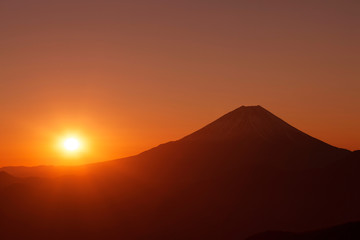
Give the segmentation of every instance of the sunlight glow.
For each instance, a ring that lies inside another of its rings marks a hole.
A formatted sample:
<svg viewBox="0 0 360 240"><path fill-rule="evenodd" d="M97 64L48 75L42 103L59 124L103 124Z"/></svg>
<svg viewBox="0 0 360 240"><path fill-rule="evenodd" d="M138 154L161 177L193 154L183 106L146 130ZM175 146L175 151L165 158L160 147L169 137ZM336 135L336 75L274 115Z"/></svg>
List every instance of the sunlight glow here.
<svg viewBox="0 0 360 240"><path fill-rule="evenodd" d="M71 152L79 150L79 149L81 145L80 141L76 138L68 138L64 141L63 146L67 151L71 151Z"/></svg>

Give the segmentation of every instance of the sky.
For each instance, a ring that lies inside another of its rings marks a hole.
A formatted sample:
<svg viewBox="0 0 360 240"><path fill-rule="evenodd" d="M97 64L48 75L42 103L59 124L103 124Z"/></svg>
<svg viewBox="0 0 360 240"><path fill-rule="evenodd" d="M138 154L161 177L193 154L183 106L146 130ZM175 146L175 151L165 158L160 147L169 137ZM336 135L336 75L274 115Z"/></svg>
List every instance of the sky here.
<svg viewBox="0 0 360 240"><path fill-rule="evenodd" d="M360 27L360 1L354 0L271 0L184 0L180 1L162 0L125 0L121 1L95 0L1 0L0 5L0 110L0 166L13 165L67 165L109 160L136 154L165 142L178 139L196 130L228 112L242 105L261 105L295 127L332 145L353 150L360 149ZM83 139L84 151L74 156L67 156L58 146L60 140L69 135Z"/></svg>

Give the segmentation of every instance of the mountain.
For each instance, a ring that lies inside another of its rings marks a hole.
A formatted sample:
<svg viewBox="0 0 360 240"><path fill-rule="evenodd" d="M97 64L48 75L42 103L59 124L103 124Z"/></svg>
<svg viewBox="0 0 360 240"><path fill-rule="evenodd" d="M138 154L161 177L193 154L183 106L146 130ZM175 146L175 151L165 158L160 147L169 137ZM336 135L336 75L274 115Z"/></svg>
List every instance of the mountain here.
<svg viewBox="0 0 360 240"><path fill-rule="evenodd" d="M180 140L183 142L190 142L193 144L197 142L221 144L219 145L229 144L234 147L230 150L244 155L241 148L252 149L256 149L253 151L258 151L262 148L275 154L286 155L286 160L289 164L282 162L280 164L286 164L288 168L291 165L298 167L303 166L318 166L330 164L331 160L346 155L346 150L336 148L329 145L304 133L293 127L260 106L243 106L225 115L201 129ZM289 158L296 158L298 155L300 162L292 161L288 161ZM272 164L276 164L276 159L272 159ZM297 152L297 156L291 155ZM239 158L243 157L241 154Z"/></svg>
<svg viewBox="0 0 360 240"><path fill-rule="evenodd" d="M16 168L5 168L15 176L48 177L26 180L21 184L14 184L4 192L0 190L0 232L11 234L13 239L31 236L35 239L224 239L240 239L268 229L278 229L297 232L326 227L360 219L360 193L356 190L359 184L360 157L358 153L334 147L299 131L260 106L243 106L223 116L201 129L179 140L166 143L135 156L112 161L87 165L60 171L62 176L52 174L53 168L45 169L21 168L21 175ZM22 232L13 231L11 226L25 226Z"/></svg>
<svg viewBox="0 0 360 240"><path fill-rule="evenodd" d="M319 144L321 142L315 139L291 126L265 109L260 106L242 106L225 115L201 129L182 139L182 141L211 141L236 140L251 141L258 140L272 142L275 140L283 142L289 142L298 143L303 142Z"/></svg>

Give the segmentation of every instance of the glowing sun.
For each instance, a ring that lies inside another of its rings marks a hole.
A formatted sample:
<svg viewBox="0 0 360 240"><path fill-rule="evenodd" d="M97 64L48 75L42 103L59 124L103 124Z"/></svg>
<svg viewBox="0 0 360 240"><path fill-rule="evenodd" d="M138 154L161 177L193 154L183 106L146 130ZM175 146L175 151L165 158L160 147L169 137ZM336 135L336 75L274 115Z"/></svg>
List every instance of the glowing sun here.
<svg viewBox="0 0 360 240"><path fill-rule="evenodd" d="M73 152L79 150L81 146L81 143L79 139L75 138L71 137L73 138L68 138L64 140L63 145L64 149L67 151Z"/></svg>

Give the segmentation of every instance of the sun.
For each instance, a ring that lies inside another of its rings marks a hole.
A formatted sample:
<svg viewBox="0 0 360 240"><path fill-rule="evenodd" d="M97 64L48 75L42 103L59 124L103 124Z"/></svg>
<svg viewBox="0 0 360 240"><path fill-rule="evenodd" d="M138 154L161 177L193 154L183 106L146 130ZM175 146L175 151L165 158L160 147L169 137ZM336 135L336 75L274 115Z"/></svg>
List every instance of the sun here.
<svg viewBox="0 0 360 240"><path fill-rule="evenodd" d="M65 150L70 152L74 152L79 150L81 146L81 143L79 139L78 138L70 137L72 138L68 138L64 140L63 145L63 146Z"/></svg>
<svg viewBox="0 0 360 240"><path fill-rule="evenodd" d="M84 135L76 133L66 133L61 136L57 138L55 146L54 146L58 155L58 160L62 163L60 164L73 165L80 164L84 160L86 160L89 155L91 149L89 147L89 139L84 137Z"/></svg>

